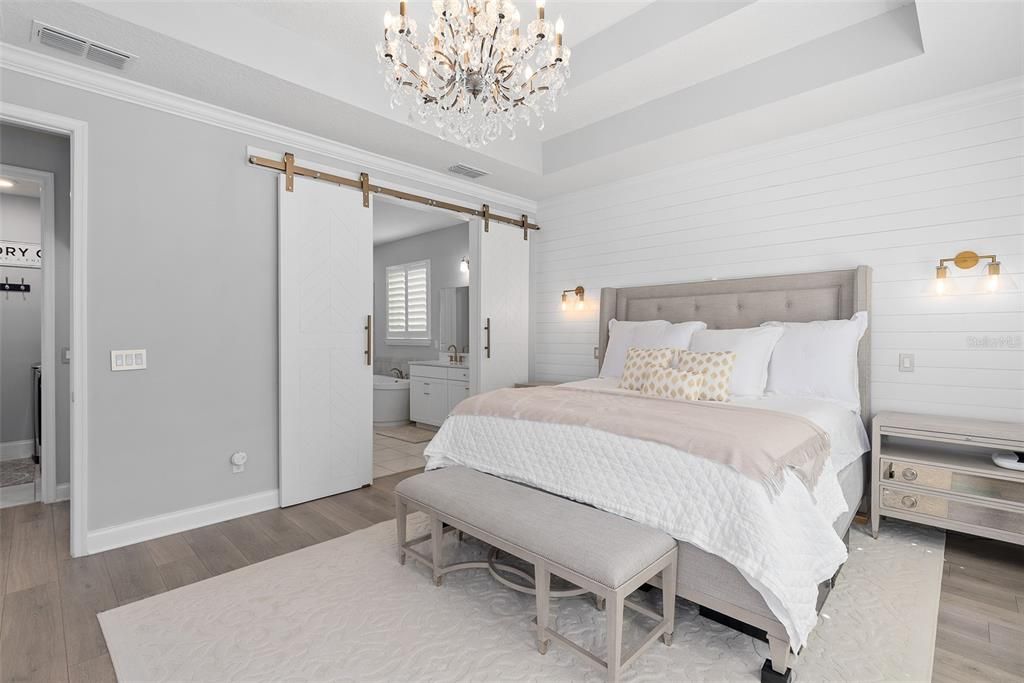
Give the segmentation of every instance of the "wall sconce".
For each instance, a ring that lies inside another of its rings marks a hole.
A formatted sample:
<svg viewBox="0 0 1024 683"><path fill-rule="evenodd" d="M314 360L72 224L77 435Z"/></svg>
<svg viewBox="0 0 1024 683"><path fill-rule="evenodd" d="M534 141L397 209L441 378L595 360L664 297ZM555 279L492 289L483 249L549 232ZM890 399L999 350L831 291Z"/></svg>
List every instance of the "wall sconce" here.
<svg viewBox="0 0 1024 683"><path fill-rule="evenodd" d="M463 257L460 262L459 267L459 271L464 274L469 274L469 262L467 258Z"/></svg>
<svg viewBox="0 0 1024 683"><path fill-rule="evenodd" d="M953 263L956 267L966 270L974 268L983 259L990 260L986 267L985 289L990 292L997 291L999 286L999 278L1001 270L1001 264L997 259L996 255L980 255L972 251L963 251L951 258L940 259L936 272L935 290L937 294L943 294L948 290L949 268L947 263Z"/></svg>
<svg viewBox="0 0 1024 683"><path fill-rule="evenodd" d="M572 294L575 302L574 308L579 311L584 309L585 290L582 286L578 286L573 289L564 290L561 297L561 310L564 311L568 310L569 300L569 295Z"/></svg>

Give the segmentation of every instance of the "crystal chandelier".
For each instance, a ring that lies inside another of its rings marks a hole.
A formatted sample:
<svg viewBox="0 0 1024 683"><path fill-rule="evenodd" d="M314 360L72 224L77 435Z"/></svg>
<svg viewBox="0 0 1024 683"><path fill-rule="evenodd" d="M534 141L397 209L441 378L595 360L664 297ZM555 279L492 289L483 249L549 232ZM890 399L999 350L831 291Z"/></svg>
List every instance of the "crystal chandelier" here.
<svg viewBox="0 0 1024 683"><path fill-rule="evenodd" d="M560 17L554 27L545 20L544 0L537 0L537 18L528 25L525 36L520 34L520 13L511 0L433 0L434 18L429 27L429 38L418 43L415 21L407 17L407 2L401 2L399 16L384 13L384 41L377 46L378 58L382 64L392 107L409 106L410 120L425 123L432 118L442 137L474 147L483 145L505 132L512 140L519 120L529 125L534 117L542 130L544 112L557 110L556 100L568 79L570 50L563 45L564 24Z"/></svg>

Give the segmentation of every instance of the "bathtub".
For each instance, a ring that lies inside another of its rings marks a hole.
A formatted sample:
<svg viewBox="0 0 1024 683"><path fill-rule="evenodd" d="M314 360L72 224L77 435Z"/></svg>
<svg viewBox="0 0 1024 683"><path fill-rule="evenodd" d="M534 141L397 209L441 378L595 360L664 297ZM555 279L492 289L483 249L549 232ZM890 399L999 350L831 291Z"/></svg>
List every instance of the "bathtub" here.
<svg viewBox="0 0 1024 683"><path fill-rule="evenodd" d="M410 400L409 395L410 383L409 379L400 379L390 376L374 375L373 394L373 422L375 427L383 427L400 426L409 422L410 412Z"/></svg>

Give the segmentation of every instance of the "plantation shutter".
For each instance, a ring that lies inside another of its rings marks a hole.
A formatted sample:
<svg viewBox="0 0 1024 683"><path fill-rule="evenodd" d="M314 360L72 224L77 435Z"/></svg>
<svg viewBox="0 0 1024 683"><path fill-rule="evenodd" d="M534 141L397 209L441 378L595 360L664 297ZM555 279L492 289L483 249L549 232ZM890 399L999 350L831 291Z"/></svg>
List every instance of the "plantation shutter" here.
<svg viewBox="0 0 1024 683"><path fill-rule="evenodd" d="M430 321L430 284L429 261L420 261L401 265L389 266L386 270L387 294L387 336L389 340L427 343L431 340Z"/></svg>

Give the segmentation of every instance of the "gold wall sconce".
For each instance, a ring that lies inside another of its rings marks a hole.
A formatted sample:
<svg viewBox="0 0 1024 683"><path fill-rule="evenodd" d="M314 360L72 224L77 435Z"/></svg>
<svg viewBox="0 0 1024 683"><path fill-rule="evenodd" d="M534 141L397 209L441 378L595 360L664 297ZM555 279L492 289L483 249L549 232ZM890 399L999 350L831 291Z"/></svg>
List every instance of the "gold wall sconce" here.
<svg viewBox="0 0 1024 683"><path fill-rule="evenodd" d="M569 295L573 295L574 306L575 310L584 310L585 291L582 286L578 286L573 289L564 290L561 296L561 310L566 312L569 308Z"/></svg>
<svg viewBox="0 0 1024 683"><path fill-rule="evenodd" d="M937 294L946 293L949 289L948 281L950 272L947 264L952 263L960 269L967 270L974 268L983 260L989 261L986 267L985 289L990 292L998 291L999 285L999 279L1001 268L1001 264L997 259L996 255L980 255L972 251L963 251L951 258L940 259L939 264L936 268L935 290Z"/></svg>

